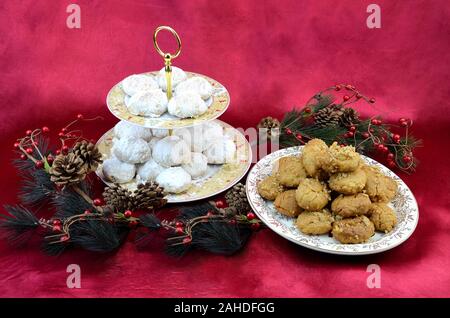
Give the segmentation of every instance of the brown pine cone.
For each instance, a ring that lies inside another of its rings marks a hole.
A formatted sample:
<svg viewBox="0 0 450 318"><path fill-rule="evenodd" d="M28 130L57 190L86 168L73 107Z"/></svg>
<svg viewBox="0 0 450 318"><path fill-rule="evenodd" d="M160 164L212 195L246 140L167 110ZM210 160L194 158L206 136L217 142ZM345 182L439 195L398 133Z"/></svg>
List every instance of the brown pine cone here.
<svg viewBox="0 0 450 318"><path fill-rule="evenodd" d="M109 206L113 207L117 210L122 212L126 210L134 210L135 207L132 196L132 192L122 187L118 184L114 184L105 188L103 195L105 201Z"/></svg>
<svg viewBox="0 0 450 318"><path fill-rule="evenodd" d="M163 187L160 187L158 183L154 182L148 182L144 184L139 184L138 187L134 192L134 196L133 197L135 206L137 209L154 210L162 207L167 203L167 199L165 198L166 194Z"/></svg>
<svg viewBox="0 0 450 318"><path fill-rule="evenodd" d="M241 183L238 183L231 189L226 193L225 198L226 201L229 207L235 208L237 213L241 214L242 213L246 213L251 210L251 208L248 202L247 196L246 194L245 185Z"/></svg>
<svg viewBox="0 0 450 318"><path fill-rule="evenodd" d="M78 183L84 179L87 173L84 162L81 158L73 153L69 153L66 155L60 154L55 158L51 167L49 171L51 181L58 185L63 186L70 184Z"/></svg>
<svg viewBox="0 0 450 318"><path fill-rule="evenodd" d="M267 136L269 137L273 134L271 133L276 133L280 126L280 122L275 118L269 116L262 119L261 120L258 124L257 127L259 129L267 129Z"/></svg>
<svg viewBox="0 0 450 318"><path fill-rule="evenodd" d="M332 105L325 107L318 111L314 114L314 119L317 126L319 127L334 126L339 125L341 116L343 115L343 111L341 106L333 104Z"/></svg>
<svg viewBox="0 0 450 318"><path fill-rule="evenodd" d="M92 171L96 169L101 162L102 164L102 155L94 144L83 140L84 141L77 142L73 148L72 151L75 155L79 156L84 162L88 171Z"/></svg>
<svg viewBox="0 0 450 318"><path fill-rule="evenodd" d="M345 108L343 111L343 113L339 119L341 126L346 127L348 127L352 125L357 123L359 120L358 113L352 108Z"/></svg>

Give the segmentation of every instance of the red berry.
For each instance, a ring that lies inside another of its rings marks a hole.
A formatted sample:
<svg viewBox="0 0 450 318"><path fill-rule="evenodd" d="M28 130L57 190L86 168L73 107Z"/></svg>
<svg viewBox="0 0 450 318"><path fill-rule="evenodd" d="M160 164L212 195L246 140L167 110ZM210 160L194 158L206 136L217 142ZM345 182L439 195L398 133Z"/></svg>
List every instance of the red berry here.
<svg viewBox="0 0 450 318"><path fill-rule="evenodd" d="M56 150L56 155L57 155L61 154L61 150L59 149Z"/></svg>
<svg viewBox="0 0 450 318"><path fill-rule="evenodd" d="M45 125L42 129L43 134L44 133L47 133L51 130L46 126Z"/></svg>
<svg viewBox="0 0 450 318"><path fill-rule="evenodd" d="M176 227L175 232L178 234L182 234L184 232L183 227Z"/></svg>
<svg viewBox="0 0 450 318"><path fill-rule="evenodd" d="M85 210L83 214L88 215L92 212L88 209L86 210Z"/></svg>
<svg viewBox="0 0 450 318"><path fill-rule="evenodd" d="M344 95L343 98L344 101L347 101L351 98L347 95Z"/></svg>
<svg viewBox="0 0 450 318"><path fill-rule="evenodd" d="M260 223L252 223L251 225L251 229L255 231L259 229L260 227Z"/></svg>
<svg viewBox="0 0 450 318"><path fill-rule="evenodd" d="M237 221L235 219L231 219L229 222L230 224L235 225L236 225Z"/></svg>
<svg viewBox="0 0 450 318"><path fill-rule="evenodd" d="M61 237L60 240L61 242L65 242L69 240L69 237L66 235L65 235Z"/></svg>
<svg viewBox="0 0 450 318"><path fill-rule="evenodd" d="M369 139L370 134L368 132L364 132L363 134L362 132L362 136L367 139L368 137Z"/></svg>
<svg viewBox="0 0 450 318"><path fill-rule="evenodd" d="M52 229L54 232L60 232L61 230L61 226L57 224L58 225L54 225Z"/></svg>
<svg viewBox="0 0 450 318"><path fill-rule="evenodd" d="M311 108L310 107L306 107L304 110L305 113L311 113Z"/></svg>
<svg viewBox="0 0 450 318"><path fill-rule="evenodd" d="M256 215L252 212L248 212L246 216L249 221L253 220L254 218L255 220Z"/></svg>
<svg viewBox="0 0 450 318"><path fill-rule="evenodd" d="M31 148L27 148L26 151L27 154L32 154L33 153L33 149Z"/></svg>
<svg viewBox="0 0 450 318"><path fill-rule="evenodd" d="M402 158L405 163L407 163L411 162L412 158L410 156L406 155L404 155L403 158Z"/></svg>
<svg viewBox="0 0 450 318"><path fill-rule="evenodd" d="M370 133L374 133L374 129L372 128L370 128L369 131Z"/></svg>
<svg viewBox="0 0 450 318"><path fill-rule="evenodd" d="M81 120L82 119L85 117L81 114L78 114L77 117L77 119Z"/></svg>
<svg viewBox="0 0 450 318"><path fill-rule="evenodd" d="M352 89L352 85L348 84L344 87L348 90L351 90Z"/></svg>
<svg viewBox="0 0 450 318"><path fill-rule="evenodd" d="M191 243L192 239L189 237L187 237L183 239L183 244L187 245Z"/></svg>
<svg viewBox="0 0 450 318"><path fill-rule="evenodd" d="M388 161L388 166L391 168L395 168L397 166L395 162L393 161Z"/></svg>
<svg viewBox="0 0 450 318"><path fill-rule="evenodd" d="M217 200L215 203L217 208L222 209L220 208L225 208L226 205L224 201L222 200Z"/></svg>
<svg viewBox="0 0 450 318"><path fill-rule="evenodd" d="M132 215L133 214L132 211L128 210L127 209L124 213L124 215L126 218L130 218Z"/></svg>
<svg viewBox="0 0 450 318"><path fill-rule="evenodd" d="M28 135L28 136L32 134L32 130L26 130L26 135Z"/></svg>
<svg viewBox="0 0 450 318"><path fill-rule="evenodd" d="M383 153L387 153L389 150L387 146L383 146L383 150L382 151Z"/></svg>
<svg viewBox="0 0 450 318"><path fill-rule="evenodd" d="M403 124L402 123L407 121L407 119L405 118L399 118L398 120L399 124Z"/></svg>
<svg viewBox="0 0 450 318"><path fill-rule="evenodd" d="M392 136L393 141L397 143L399 142L401 137L399 136L401 135L395 134Z"/></svg>
<svg viewBox="0 0 450 318"><path fill-rule="evenodd" d="M371 124L373 125L377 125L378 120L374 118L371 120Z"/></svg>
<svg viewBox="0 0 450 318"><path fill-rule="evenodd" d="M362 98L362 94L358 93L356 95L357 100L358 99Z"/></svg>
<svg viewBox="0 0 450 318"><path fill-rule="evenodd" d="M58 136L62 138L63 137L66 135L62 132L60 132L59 131Z"/></svg>
<svg viewBox="0 0 450 318"><path fill-rule="evenodd" d="M27 158L28 157L24 154L21 154L20 157L22 160L26 160Z"/></svg>
<svg viewBox="0 0 450 318"><path fill-rule="evenodd" d="M206 215L208 217L210 217L214 215L213 211L208 211Z"/></svg>
<svg viewBox="0 0 450 318"><path fill-rule="evenodd" d="M98 206L102 205L102 200L99 198L97 198L93 200L93 204L96 206Z"/></svg>
<svg viewBox="0 0 450 318"><path fill-rule="evenodd" d="M65 154L67 154L69 149L70 148L66 145L65 144L62 148L62 152Z"/></svg>
<svg viewBox="0 0 450 318"><path fill-rule="evenodd" d="M392 161L394 158L395 157L393 153L389 153L387 156L387 159Z"/></svg>
<svg viewBox="0 0 450 318"><path fill-rule="evenodd" d="M41 169L45 166L44 165L43 161L39 160L35 162L35 165L37 169Z"/></svg>
<svg viewBox="0 0 450 318"><path fill-rule="evenodd" d="M377 147L378 151L382 151L381 152L383 151L385 146L381 144L378 144Z"/></svg>
<svg viewBox="0 0 450 318"><path fill-rule="evenodd" d="M302 140L303 137L302 136L299 132L298 134L297 132L296 137L298 140Z"/></svg>
<svg viewBox="0 0 450 318"><path fill-rule="evenodd" d="M66 128L63 128L62 127L61 132L65 133L67 130Z"/></svg>
<svg viewBox="0 0 450 318"><path fill-rule="evenodd" d="M352 126L349 127L349 131L354 132L356 131L356 127L352 125Z"/></svg>
<svg viewBox="0 0 450 318"><path fill-rule="evenodd" d="M375 100L376 99L372 98L368 101L373 104L374 102L375 104Z"/></svg>
<svg viewBox="0 0 450 318"><path fill-rule="evenodd" d="M341 89L341 85L337 84L336 86L335 84L335 90L338 91Z"/></svg>
<svg viewBox="0 0 450 318"><path fill-rule="evenodd" d="M285 131L287 135L291 135L292 134L292 130L288 128L286 128Z"/></svg>
<svg viewBox="0 0 450 318"><path fill-rule="evenodd" d="M352 131L348 131L346 134L348 138L350 138L354 136L354 132Z"/></svg>
<svg viewBox="0 0 450 318"><path fill-rule="evenodd" d="M61 223L62 222L58 219L54 219L52 222L53 225L60 225Z"/></svg>
<svg viewBox="0 0 450 318"><path fill-rule="evenodd" d="M14 144L14 148L19 148L20 144L19 142L15 142Z"/></svg>
<svg viewBox="0 0 450 318"><path fill-rule="evenodd" d="M176 227L183 227L183 223L179 221L178 220L175 224Z"/></svg>

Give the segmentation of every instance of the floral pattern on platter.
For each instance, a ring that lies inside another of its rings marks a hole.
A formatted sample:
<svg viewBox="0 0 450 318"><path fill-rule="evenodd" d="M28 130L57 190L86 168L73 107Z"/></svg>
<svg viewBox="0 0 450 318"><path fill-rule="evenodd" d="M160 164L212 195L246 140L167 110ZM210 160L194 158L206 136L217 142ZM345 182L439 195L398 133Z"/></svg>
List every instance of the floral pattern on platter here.
<svg viewBox="0 0 450 318"><path fill-rule="evenodd" d="M215 80L203 75L190 72L186 72L188 78L195 76L200 76L207 80L213 87L213 94L211 98L207 100L208 110L200 116L195 118L186 118L182 119L167 113L167 112L160 117L156 118L152 118L134 115L129 112L125 102L126 95L121 86L121 82L112 87L107 96L106 101L108 108L112 114L121 120L124 120L137 125L149 128L162 128L167 129L187 127L193 126L208 121L215 119L222 115L226 110L230 103L230 95L224 86ZM154 72L142 73L145 75L157 76L158 72Z"/></svg>
<svg viewBox="0 0 450 318"><path fill-rule="evenodd" d="M395 247L407 240L413 233L417 225L419 217L419 213L417 203L413 194L406 184L393 172L373 159L360 155L367 164L379 167L382 173L391 177L397 181L399 186L397 195L389 204L394 210L397 215L398 222L395 228L390 232L386 234L377 232L368 242L361 244L344 244L340 243L333 238L327 235L308 235L304 234L298 230L295 224L295 218L290 218L277 212L272 202L264 199L260 196L257 190L257 184L266 177L271 174L274 163L279 159L286 156L299 155L302 153L303 146L282 149L268 155L262 159L253 167L248 176L246 186L248 199L253 209L261 220L271 229L283 237L302 246L318 251L335 254L350 255L361 255L379 253Z"/></svg>
<svg viewBox="0 0 450 318"><path fill-rule="evenodd" d="M230 188L238 182L248 171L252 162L252 151L250 145L243 134L238 130L234 128L230 125L222 121L216 119L215 122L220 124L225 129L234 135L234 141L237 147L235 162L219 165L208 165L208 169L205 176L194 180L192 186L183 193L167 195L168 203L181 203L190 202L207 198L218 194ZM110 158L111 154L112 142L114 135L113 128L102 136L97 142L97 146L104 160ZM102 165L99 165L96 173L101 180L108 185L112 185L103 174L102 169ZM137 188L136 178L131 181L120 185L132 191Z"/></svg>

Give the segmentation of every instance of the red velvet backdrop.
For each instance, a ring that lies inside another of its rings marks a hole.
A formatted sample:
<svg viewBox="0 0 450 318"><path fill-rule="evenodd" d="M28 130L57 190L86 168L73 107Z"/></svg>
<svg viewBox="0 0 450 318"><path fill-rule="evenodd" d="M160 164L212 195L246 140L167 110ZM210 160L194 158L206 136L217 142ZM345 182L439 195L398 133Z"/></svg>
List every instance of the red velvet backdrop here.
<svg viewBox="0 0 450 318"><path fill-rule="evenodd" d="M383 113L386 120L396 120L400 115L414 119L413 133L424 139L424 147L416 153L422 163L414 175L400 174L413 191L420 205L420 220L417 230L407 242L391 251L367 257L342 257L323 254L299 247L266 230L257 233L241 253L232 257L194 253L182 259L167 257L159 250L137 251L133 243L128 243L115 253L101 256L83 252L70 252L58 258L46 256L35 249L13 250L0 243L0 296L67 297L191 297L218 296L349 297L450 296L450 237L448 148L449 144L449 63L450 7L447 1L376 1L382 9L382 29L368 29L366 7L374 1L283 1L169 1L85 1L65 0L57 1L5 0L0 2L0 99L3 105L0 115L2 181L0 185L0 203L15 203L19 177L10 165L12 143L27 129L47 125L55 131L79 113L89 116L102 115L106 120L94 125L85 125L85 135L96 139L117 121L106 109L105 97L110 87L127 75L162 68L162 60L154 51L151 40L152 31L159 25L170 25L178 31L183 41L183 53L174 63L184 69L209 75L224 84L231 94L232 104L222 119L237 127L253 127L263 115L280 116L294 105L302 105L314 93L337 82L351 83L378 100L374 107L362 106L360 111L367 114ZM82 289L66 288L66 266L72 263L80 264L82 272ZM81 6L81 29L66 28L66 7L73 1ZM381 289L366 288L367 266L373 263L381 265Z"/></svg>

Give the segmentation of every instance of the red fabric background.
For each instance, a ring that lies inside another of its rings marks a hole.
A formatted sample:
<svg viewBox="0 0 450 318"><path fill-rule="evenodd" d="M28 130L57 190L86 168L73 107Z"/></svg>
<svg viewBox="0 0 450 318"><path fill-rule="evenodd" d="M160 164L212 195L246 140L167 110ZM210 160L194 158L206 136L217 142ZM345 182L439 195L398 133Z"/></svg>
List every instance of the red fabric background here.
<svg viewBox="0 0 450 318"><path fill-rule="evenodd" d="M13 250L0 243L0 296L65 297L192 297L216 296L351 297L450 296L450 237L448 148L449 144L449 63L450 7L447 1L376 1L382 8L382 29L371 30L366 27L366 8L372 1L170 1L50 1L10 1L0 2L0 101L1 163L0 203L15 203L19 177L10 165L12 142L27 129L47 125L55 131L80 112L87 116L102 115L106 120L94 125L85 124L85 135L96 139L116 122L105 106L105 97L110 87L127 75L162 68L162 61L152 48L151 35L157 25L172 25L182 36L183 52L174 64L185 69L209 75L225 85L233 96L231 106L222 119L237 127L253 127L263 115L280 116L294 105L302 105L314 93L337 82L351 83L378 100L374 107L362 106L361 112L368 114L382 113L388 121L403 116L415 119L414 134L423 138L425 147L416 153L422 163L414 175L400 174L414 192L420 207L420 220L417 230L409 240L398 248L378 255L362 257L342 257L322 254L294 245L268 230L257 233L241 253L230 258L195 252L182 259L167 257L159 250L139 251L129 242L114 254L100 255L82 252L69 252L58 258L43 255L36 249ZM66 6L73 2L81 5L82 29L74 30L66 28ZM72 263L80 264L82 271L82 288L77 290L66 288L66 266ZM373 263L381 265L381 289L368 289L366 267Z"/></svg>

